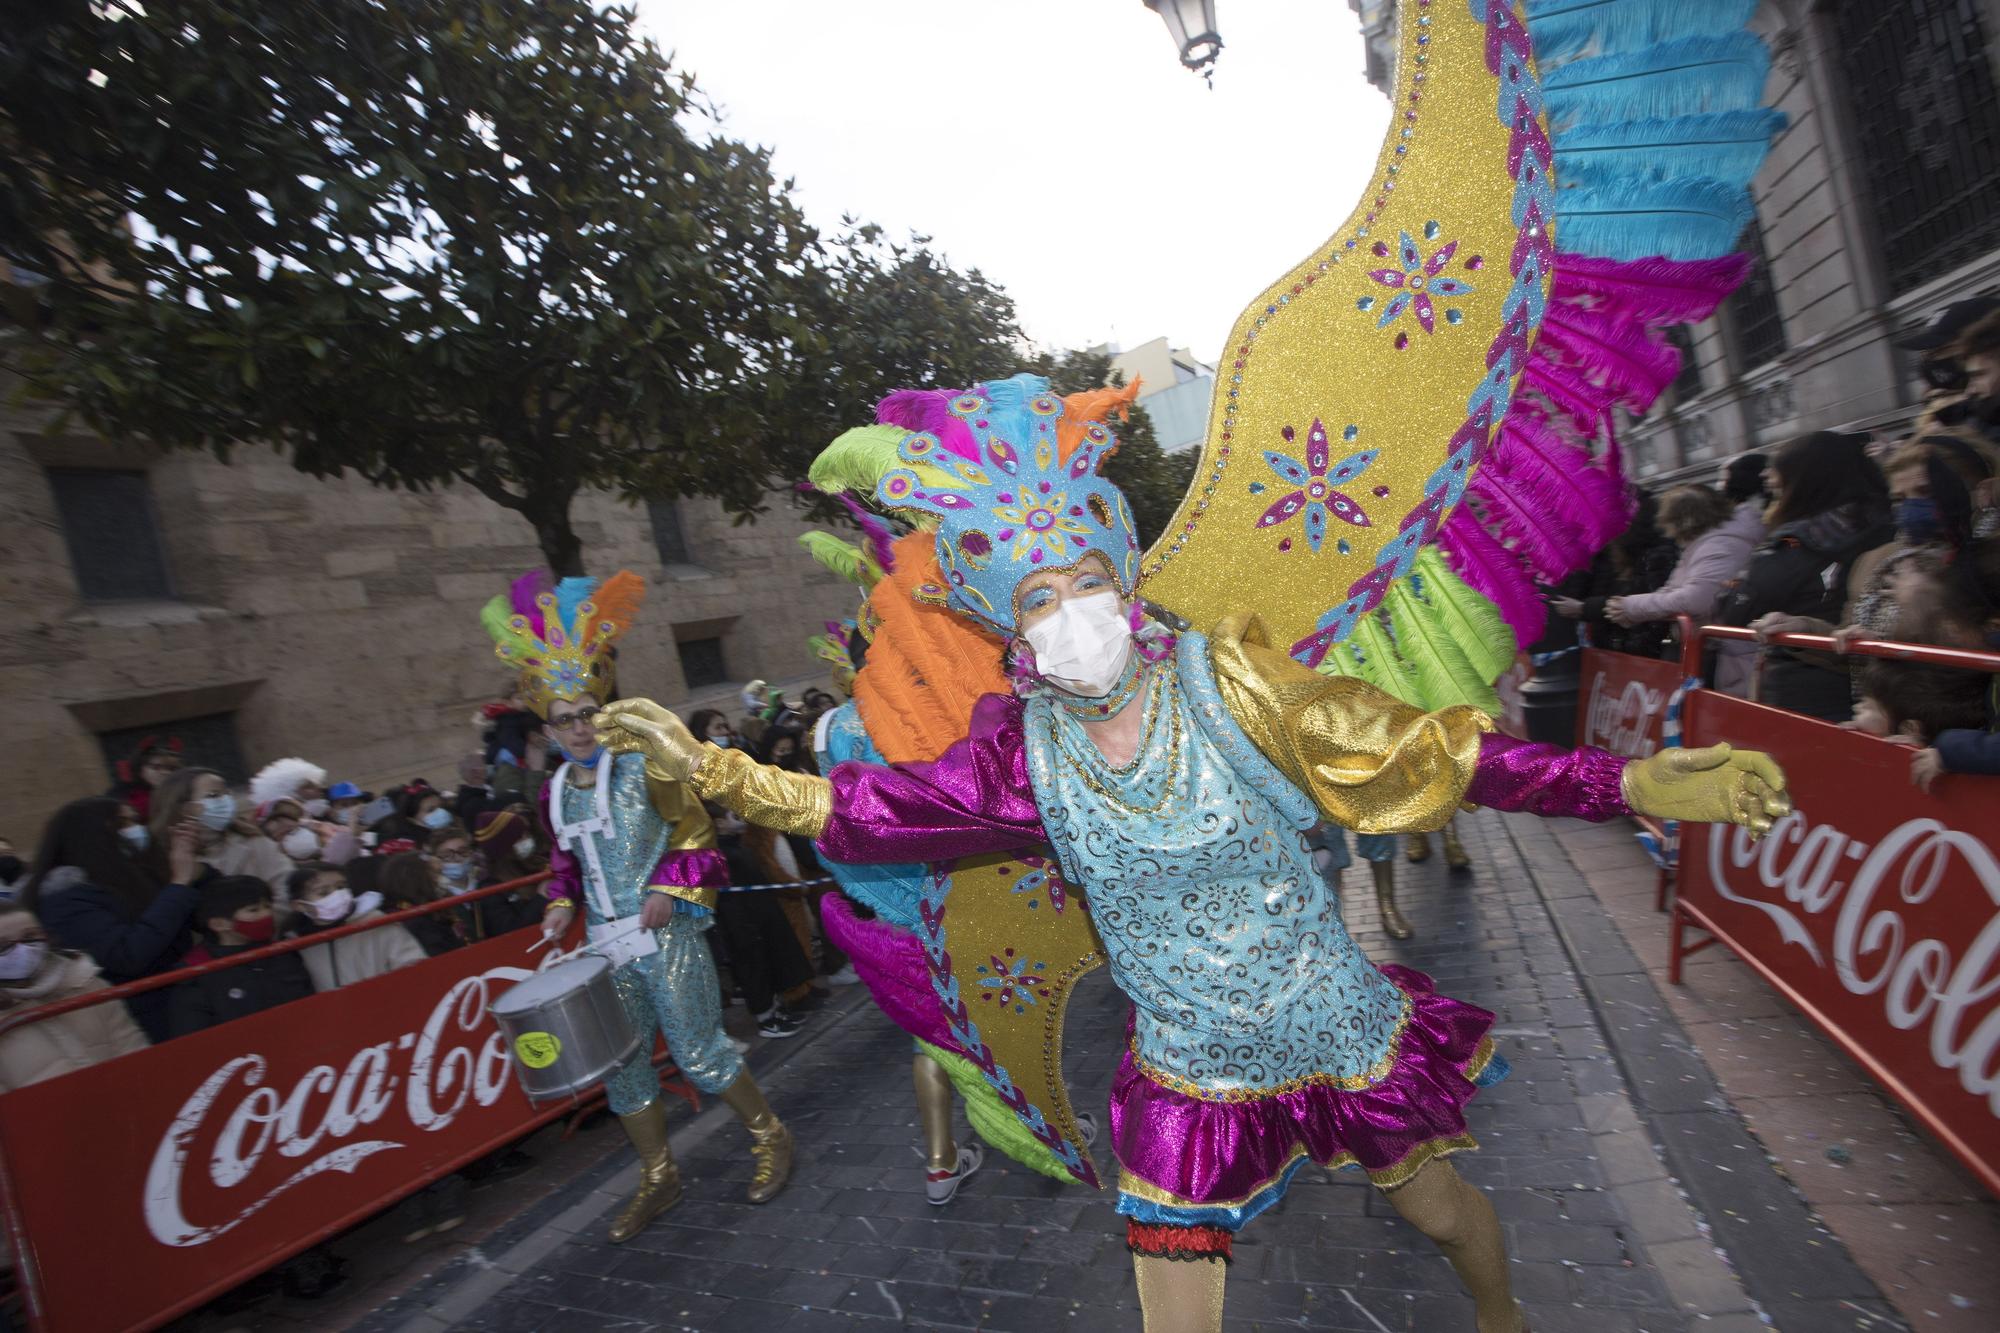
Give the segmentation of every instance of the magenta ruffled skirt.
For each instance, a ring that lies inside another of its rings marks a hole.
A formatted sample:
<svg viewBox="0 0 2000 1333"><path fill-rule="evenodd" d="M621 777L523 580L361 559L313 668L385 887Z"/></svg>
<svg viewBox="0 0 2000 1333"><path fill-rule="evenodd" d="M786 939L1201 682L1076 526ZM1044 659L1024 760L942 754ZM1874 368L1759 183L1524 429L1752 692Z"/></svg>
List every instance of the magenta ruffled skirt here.
<svg viewBox="0 0 2000 1333"><path fill-rule="evenodd" d="M1433 1158L1476 1146L1466 1129L1464 1108L1478 1089L1506 1073L1489 1037L1493 1013L1438 994L1427 975L1388 964L1380 969L1409 996L1410 1008L1389 1072L1372 1086L1351 1090L1317 1082L1251 1100L1205 1100L1171 1090L1146 1076L1127 1049L1113 1085L1110 1112L1112 1143L1124 1171L1119 1212L1147 1221L1236 1227L1279 1200L1292 1174L1309 1160L1324 1166L1358 1165L1382 1188L1400 1185Z"/></svg>
<svg viewBox="0 0 2000 1333"><path fill-rule="evenodd" d="M896 1024L915 1037L955 1054L962 1049L946 1028L942 1008L934 995L923 945L913 932L891 925L881 919L863 920L840 894L828 893L821 900L823 926L830 940L846 954L875 1002Z"/></svg>

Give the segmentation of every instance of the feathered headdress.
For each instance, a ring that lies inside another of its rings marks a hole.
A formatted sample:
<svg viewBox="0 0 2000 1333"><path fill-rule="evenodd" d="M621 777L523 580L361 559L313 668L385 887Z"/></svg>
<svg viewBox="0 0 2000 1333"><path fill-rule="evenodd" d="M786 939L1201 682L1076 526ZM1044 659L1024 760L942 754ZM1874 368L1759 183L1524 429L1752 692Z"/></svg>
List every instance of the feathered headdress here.
<svg viewBox="0 0 2000 1333"><path fill-rule="evenodd" d="M270 762L250 780L249 791L252 802L258 806L280 798L296 798L299 788L308 783L317 786L324 786L327 774L323 768L299 757L289 757Z"/></svg>
<svg viewBox="0 0 2000 1333"><path fill-rule="evenodd" d="M570 577L555 582L547 572L538 570L515 579L508 592L497 595L481 610L481 621L496 645L496 654L521 673L521 691L531 710L545 719L552 702L590 696L602 702L613 698L616 683L614 643L632 626L646 591L641 577L623 570L602 581L587 577Z"/></svg>
<svg viewBox="0 0 2000 1333"><path fill-rule="evenodd" d="M936 598L1006 637L1014 630L1013 593L1020 580L1039 570L1070 568L1092 552L1102 556L1127 596L1135 589L1140 549L1128 505L1118 489L1096 473L1118 445L1100 416L1126 412L1140 385L1057 397L1044 377L1022 374L957 393L906 389L890 395L878 408L878 426L848 431L827 448L810 472L814 486L831 494L860 489L883 505L935 525L935 549L943 580Z"/></svg>

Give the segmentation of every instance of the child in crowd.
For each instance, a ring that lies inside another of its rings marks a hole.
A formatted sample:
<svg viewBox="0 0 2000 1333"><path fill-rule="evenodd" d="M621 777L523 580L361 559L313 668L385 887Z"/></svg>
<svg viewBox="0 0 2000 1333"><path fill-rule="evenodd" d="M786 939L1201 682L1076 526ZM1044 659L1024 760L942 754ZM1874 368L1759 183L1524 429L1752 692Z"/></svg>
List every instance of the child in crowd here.
<svg viewBox="0 0 2000 1333"><path fill-rule="evenodd" d="M388 911L393 912L436 901L442 896L433 863L424 855L409 850L388 857L381 867L379 885ZM411 919L403 925L431 957L462 946L464 941L448 914L439 912Z"/></svg>
<svg viewBox="0 0 2000 1333"><path fill-rule="evenodd" d="M314 986L303 962L293 953L195 976L173 988L169 1000L169 1032L179 1037L313 994ZM272 890L267 881L248 875L224 875L210 881L201 887L196 918L204 937L205 950L198 947L186 960L192 965L244 953L271 942L276 932Z"/></svg>
<svg viewBox="0 0 2000 1333"><path fill-rule="evenodd" d="M303 950L299 953L316 991L326 991L422 961L428 955L412 934L399 923L345 936ZM381 917L382 894L373 891L357 894L350 885L346 871L326 863L307 863L294 872L290 885L293 906L297 909L287 934L304 936Z"/></svg>

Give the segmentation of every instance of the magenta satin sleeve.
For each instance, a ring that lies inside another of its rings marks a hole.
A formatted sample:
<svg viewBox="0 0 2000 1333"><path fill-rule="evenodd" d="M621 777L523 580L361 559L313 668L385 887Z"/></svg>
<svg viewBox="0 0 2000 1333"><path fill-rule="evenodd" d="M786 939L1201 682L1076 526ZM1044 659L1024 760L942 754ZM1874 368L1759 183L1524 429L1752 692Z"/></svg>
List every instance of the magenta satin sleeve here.
<svg viewBox="0 0 2000 1333"><path fill-rule="evenodd" d="M1008 695L984 695L975 707L968 735L935 760L883 766L850 761L835 766L830 773L832 813L818 840L819 847L834 860L852 863L935 861L1033 846L1046 840L1027 773L1020 702Z"/></svg>
<svg viewBox="0 0 2000 1333"><path fill-rule="evenodd" d="M1628 759L1600 749L1586 747L1571 749L1489 733L1483 737L1475 775L1464 799L1474 804L1505 811L1520 811L1548 817L1572 817L1599 823L1629 812L1621 792L1622 775Z"/></svg>

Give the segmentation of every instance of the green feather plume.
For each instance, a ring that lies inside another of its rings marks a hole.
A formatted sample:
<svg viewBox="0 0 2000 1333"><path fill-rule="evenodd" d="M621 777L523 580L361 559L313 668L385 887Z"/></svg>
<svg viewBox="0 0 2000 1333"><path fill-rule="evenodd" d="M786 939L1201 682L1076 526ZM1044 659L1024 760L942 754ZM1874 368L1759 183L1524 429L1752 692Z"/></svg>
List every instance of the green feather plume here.
<svg viewBox="0 0 2000 1333"><path fill-rule="evenodd" d="M1348 676L1359 679L1412 706L1425 706L1407 665L1400 660L1394 641L1372 612L1358 622L1349 638L1330 651L1317 669L1323 674Z"/></svg>
<svg viewBox="0 0 2000 1333"><path fill-rule="evenodd" d="M510 595L502 593L489 600L482 608L480 614L481 622L496 646L511 649L517 657L532 654L535 645L530 635L513 628L510 622L514 614Z"/></svg>
<svg viewBox="0 0 2000 1333"><path fill-rule="evenodd" d="M885 574L870 554L858 546L828 532L815 530L804 533L799 538L799 543L821 566L864 591L871 591Z"/></svg>
<svg viewBox="0 0 2000 1333"><path fill-rule="evenodd" d="M1450 569L1436 546L1428 544L1417 553L1415 567L1425 599L1432 607L1475 670L1488 682L1495 681L1514 666L1517 639L1495 605L1467 584Z"/></svg>
<svg viewBox="0 0 2000 1333"><path fill-rule="evenodd" d="M960 1096L964 1099L970 1125L987 1143L1027 1167L1064 1183L1072 1178L1048 1147L1035 1138L1003 1102L975 1065L963 1057L945 1051L916 1038L915 1046L943 1066Z"/></svg>
<svg viewBox="0 0 2000 1333"><path fill-rule="evenodd" d="M1385 601L1390 614L1401 659L1406 664L1420 706L1432 711L1460 704L1472 704L1491 714L1500 712L1500 704L1490 682L1474 664L1438 609L1418 595L1407 577L1391 583Z"/></svg>
<svg viewBox="0 0 2000 1333"><path fill-rule="evenodd" d="M902 460L898 451L901 442L910 432L898 426L870 425L848 429L822 450L809 469L808 479L817 490L830 495L853 491L865 499L872 499L879 480L893 469L908 468L932 488L955 489L960 485L934 466Z"/></svg>

